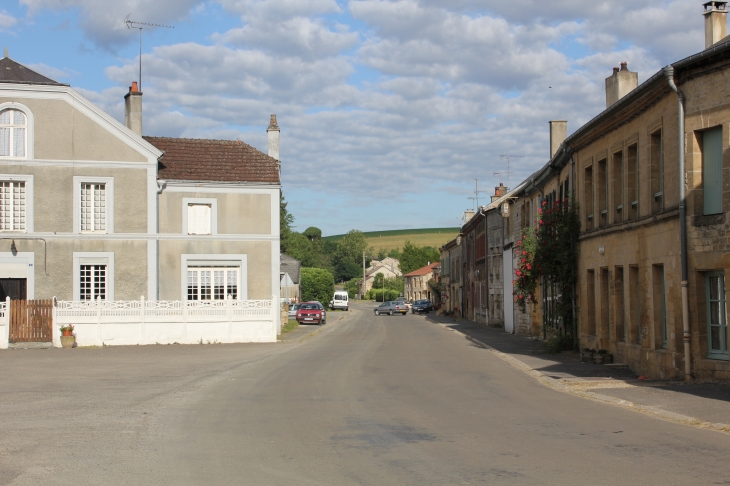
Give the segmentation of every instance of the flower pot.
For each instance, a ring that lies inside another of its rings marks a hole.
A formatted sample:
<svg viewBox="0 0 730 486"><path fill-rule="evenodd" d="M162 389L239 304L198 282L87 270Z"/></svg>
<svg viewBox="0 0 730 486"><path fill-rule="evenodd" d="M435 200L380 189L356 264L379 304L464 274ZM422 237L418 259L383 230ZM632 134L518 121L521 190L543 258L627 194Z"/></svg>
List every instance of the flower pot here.
<svg viewBox="0 0 730 486"><path fill-rule="evenodd" d="M71 331L64 331L62 334L62 336L73 336L73 332Z"/></svg>
<svg viewBox="0 0 730 486"><path fill-rule="evenodd" d="M72 335L65 335L65 334L61 336L61 344L63 348L73 348L75 341L75 337Z"/></svg>

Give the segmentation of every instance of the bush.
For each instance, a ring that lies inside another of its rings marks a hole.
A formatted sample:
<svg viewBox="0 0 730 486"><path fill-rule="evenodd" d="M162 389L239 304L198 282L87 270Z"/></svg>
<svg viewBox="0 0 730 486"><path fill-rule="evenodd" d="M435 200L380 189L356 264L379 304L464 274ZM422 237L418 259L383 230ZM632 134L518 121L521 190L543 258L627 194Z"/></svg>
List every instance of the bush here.
<svg viewBox="0 0 730 486"><path fill-rule="evenodd" d="M383 289L372 289L367 292L366 297L367 300L374 300L378 302L383 302ZM396 290L385 289L385 300L388 301L396 300L399 296L400 292Z"/></svg>
<svg viewBox="0 0 730 486"><path fill-rule="evenodd" d="M332 298L334 294L334 277L329 271L317 268L302 268L300 279L302 301L318 301L326 306Z"/></svg>

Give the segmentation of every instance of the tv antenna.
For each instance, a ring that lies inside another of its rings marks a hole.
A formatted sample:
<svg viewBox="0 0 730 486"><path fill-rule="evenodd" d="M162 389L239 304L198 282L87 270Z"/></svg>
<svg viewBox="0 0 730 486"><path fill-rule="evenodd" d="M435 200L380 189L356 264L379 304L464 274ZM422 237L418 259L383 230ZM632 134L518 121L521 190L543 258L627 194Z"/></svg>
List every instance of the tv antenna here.
<svg viewBox="0 0 730 486"><path fill-rule="evenodd" d="M477 209L479 208L479 193L483 193L488 191L481 191L478 189L478 185L479 179L475 178L474 177L475 183L474 197L472 198L467 198L469 199L473 199L475 200Z"/></svg>
<svg viewBox="0 0 730 486"><path fill-rule="evenodd" d="M522 158L525 156L519 155L500 155L500 159L507 161L507 171L502 171L494 172L493 175L499 176L503 175L507 175L507 179L508 183L507 185L508 191L510 188L510 177L511 173L510 166L510 160L513 158Z"/></svg>
<svg viewBox="0 0 730 486"><path fill-rule="evenodd" d="M472 200L473 205L476 198L474 197L468 197L466 198ZM475 211L476 213L476 210Z"/></svg>
<svg viewBox="0 0 730 486"><path fill-rule="evenodd" d="M131 20L130 18L129 18L131 14L126 17L124 22L128 29L139 29L139 91L142 92L142 30L150 30L156 27L167 28L171 29L175 27L173 26L163 25Z"/></svg>

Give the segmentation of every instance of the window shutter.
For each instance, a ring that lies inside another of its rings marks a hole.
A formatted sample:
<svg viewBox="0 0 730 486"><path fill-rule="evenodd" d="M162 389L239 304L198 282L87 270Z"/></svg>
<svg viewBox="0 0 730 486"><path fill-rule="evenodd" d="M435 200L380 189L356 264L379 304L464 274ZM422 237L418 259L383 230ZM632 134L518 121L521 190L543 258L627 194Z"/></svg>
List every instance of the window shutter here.
<svg viewBox="0 0 730 486"><path fill-rule="evenodd" d="M703 168L704 214L718 214L723 212L722 203L722 126L705 131L703 134L703 156L702 158Z"/></svg>
<svg viewBox="0 0 730 486"><path fill-rule="evenodd" d="M202 204L190 204L188 207L188 234L211 234L211 206Z"/></svg>

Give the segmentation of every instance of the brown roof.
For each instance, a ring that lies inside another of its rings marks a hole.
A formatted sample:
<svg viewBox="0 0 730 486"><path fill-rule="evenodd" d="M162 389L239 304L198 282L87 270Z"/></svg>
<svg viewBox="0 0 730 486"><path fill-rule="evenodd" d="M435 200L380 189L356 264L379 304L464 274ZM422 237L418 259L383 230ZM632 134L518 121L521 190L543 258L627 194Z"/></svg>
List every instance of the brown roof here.
<svg viewBox="0 0 730 486"><path fill-rule="evenodd" d="M164 153L158 165L158 179L165 180L205 181L226 182L240 182L270 184L279 184L280 180L277 160L240 141L154 137L145 136L144 139Z"/></svg>
<svg viewBox="0 0 730 486"><path fill-rule="evenodd" d="M404 277L421 276L425 275L432 272L434 268L440 266L440 262L434 262L436 263L431 263L431 264L416 270L404 275Z"/></svg>
<svg viewBox="0 0 730 486"><path fill-rule="evenodd" d="M18 63L7 57L3 57L0 61L0 83L36 84L46 85L67 86L66 84L59 83L36 72Z"/></svg>

